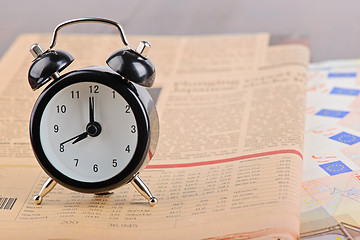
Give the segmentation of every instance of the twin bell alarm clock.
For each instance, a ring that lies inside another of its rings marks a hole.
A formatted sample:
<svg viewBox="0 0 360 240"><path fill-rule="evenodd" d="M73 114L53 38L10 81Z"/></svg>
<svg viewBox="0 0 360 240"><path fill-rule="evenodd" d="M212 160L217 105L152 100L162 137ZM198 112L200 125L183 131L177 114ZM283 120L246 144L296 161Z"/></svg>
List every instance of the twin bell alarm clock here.
<svg viewBox="0 0 360 240"><path fill-rule="evenodd" d="M156 206L157 200L139 176L139 172L146 167L155 152L158 139L159 127L158 117L154 102L145 87L151 87L155 79L155 69L153 64L147 57L151 45L146 41L141 41L136 50L129 46L121 26L114 21L98 18L82 18L68 21L60 24L55 28L50 46L46 51L38 44L32 45L30 51L35 58L29 70L28 76L29 84L34 91L40 88L45 84L49 83L39 96L32 110L30 122L30 137L33 151L40 165L49 177L38 194L34 198L35 204L41 204L44 196L52 190L57 183L72 190L86 193L105 194L112 190L130 182L148 201L151 206ZM116 27L120 34L121 39L126 48L115 51L106 61L107 66L92 66L72 71L62 75L60 73L73 62L74 58L67 52L63 50L54 50L58 31L65 26L85 22L96 22L110 25Z"/></svg>

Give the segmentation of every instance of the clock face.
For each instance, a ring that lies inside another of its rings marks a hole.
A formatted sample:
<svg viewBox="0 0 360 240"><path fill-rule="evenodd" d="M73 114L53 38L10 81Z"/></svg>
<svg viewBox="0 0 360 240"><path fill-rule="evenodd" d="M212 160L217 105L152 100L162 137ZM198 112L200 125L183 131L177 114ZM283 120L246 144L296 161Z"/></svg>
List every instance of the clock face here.
<svg viewBox="0 0 360 240"><path fill-rule="evenodd" d="M49 102L45 107L40 124L40 138L44 152L52 165L65 175L79 181L90 182L96 182L103 181L115 176L127 166L132 158L137 145L138 137L136 120L130 105L121 95L111 88L102 84L89 82L80 82L82 83L73 84L60 90Z"/></svg>
<svg viewBox="0 0 360 240"><path fill-rule="evenodd" d="M86 189L97 189L125 181L134 174L141 164L142 159L147 148L146 118L142 108L135 96L124 84L116 85L109 84L103 80L89 81L79 78L72 81L63 80L55 84L42 94L34 108L30 130L34 151L40 163L50 176L64 185L79 191Z"/></svg>

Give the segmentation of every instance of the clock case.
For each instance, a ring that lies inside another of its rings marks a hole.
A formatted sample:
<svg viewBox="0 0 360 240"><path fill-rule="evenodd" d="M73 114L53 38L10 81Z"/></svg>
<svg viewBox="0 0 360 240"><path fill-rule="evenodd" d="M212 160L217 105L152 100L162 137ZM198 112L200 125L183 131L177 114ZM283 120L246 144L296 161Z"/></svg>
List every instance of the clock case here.
<svg viewBox="0 0 360 240"><path fill-rule="evenodd" d="M132 181L136 174L146 167L154 154L158 140L159 132L159 124L158 117L154 102L147 90L143 87L125 80L110 68L105 66L94 66L73 71L66 74L51 83L40 95L34 106L31 116L30 123L30 137L33 150L38 161L45 172L56 182L68 188L79 192L92 193L100 193L107 192L128 183ZM138 137L138 142L133 157L128 165L117 175L105 181L91 183L78 181L68 177L56 169L47 158L42 148L40 140L40 123L43 112L47 104L56 93L61 89L77 82L87 82L100 83L112 88L120 94L129 103L137 121Z"/></svg>
<svg viewBox="0 0 360 240"><path fill-rule="evenodd" d="M35 204L41 204L43 197L53 189L57 182L68 188L82 192L102 194L112 189L130 182L142 196L146 198L151 206L157 205L157 198L152 195L149 189L139 176L139 171L146 167L155 152L156 147L159 135L159 125L157 111L150 95L144 87L151 87L155 79L155 69L153 64L147 57L151 45L146 41L141 41L136 49L132 48L127 41L122 27L117 23L111 20L100 18L80 18L67 21L60 24L54 29L52 40L49 48L44 51L38 43L31 45L30 52L35 58L29 70L28 78L30 86L34 90L39 88L51 80L53 80L40 95L34 107L31 118L30 129L30 137L34 152L41 166L50 176L34 199ZM99 82L114 88L114 90L119 90L130 104L134 103L139 107L136 114L143 114L143 120L137 124L143 128L141 138L144 137L139 146L138 151L129 164L123 171L116 176L108 180L94 184L73 181L66 176L55 169L48 161L41 147L39 136L39 123L44 106L57 90L68 84L69 85L68 81L86 81L85 78L92 81ZM108 58L106 62L108 66L95 66L73 71L62 76L59 73L72 63L74 59L70 54L62 50L52 50L56 43L57 35L59 30L66 26L85 22L90 22L106 24L114 27L119 31L121 39L126 48L116 51ZM108 79L109 81L98 80L100 79Z"/></svg>

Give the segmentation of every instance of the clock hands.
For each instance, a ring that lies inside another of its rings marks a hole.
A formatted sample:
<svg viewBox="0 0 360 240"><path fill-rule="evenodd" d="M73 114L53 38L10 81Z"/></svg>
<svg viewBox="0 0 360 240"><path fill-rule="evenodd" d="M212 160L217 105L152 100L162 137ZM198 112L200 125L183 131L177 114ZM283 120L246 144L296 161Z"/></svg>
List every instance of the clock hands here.
<svg viewBox="0 0 360 240"><path fill-rule="evenodd" d="M76 140L71 143L74 144L86 138L87 138L88 134L88 132L85 132L77 136L77 138L75 139Z"/></svg>
<svg viewBox="0 0 360 240"><path fill-rule="evenodd" d="M77 139L71 144L73 144L81 140L86 138L88 134L89 133L85 132L83 133L82 133L65 141L61 143L60 144L60 145L64 145L64 144L69 142L75 139Z"/></svg>
<svg viewBox="0 0 360 240"><path fill-rule="evenodd" d="M89 122L86 127L86 131L91 137L95 137L99 135L101 132L101 125L97 122L94 119L94 112L95 106L94 97L89 97Z"/></svg>
<svg viewBox="0 0 360 240"><path fill-rule="evenodd" d="M86 131L61 143L60 142L60 146L63 146L64 144L69 142L73 140L75 140L71 143L74 144L88 137L89 136L94 137L98 136L101 132L101 125L97 122L94 119L94 110L95 106L94 97L89 97L89 122L86 127Z"/></svg>
<svg viewBox="0 0 360 240"><path fill-rule="evenodd" d="M94 97L89 97L89 123L91 124L95 122L94 119Z"/></svg>

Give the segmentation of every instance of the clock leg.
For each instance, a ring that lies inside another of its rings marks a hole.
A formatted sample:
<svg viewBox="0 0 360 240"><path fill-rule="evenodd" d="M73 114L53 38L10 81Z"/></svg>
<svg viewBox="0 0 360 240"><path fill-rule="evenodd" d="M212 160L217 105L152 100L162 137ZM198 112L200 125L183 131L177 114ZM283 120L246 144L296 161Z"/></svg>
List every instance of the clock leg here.
<svg viewBox="0 0 360 240"><path fill-rule="evenodd" d="M147 199L149 203L152 207L156 205L158 201L157 198L152 195L149 189L146 185L141 179L138 174L137 174L131 182L131 183L136 189L139 193Z"/></svg>
<svg viewBox="0 0 360 240"><path fill-rule="evenodd" d="M44 184L39 193L39 194L34 197L34 202L38 205L40 205L42 202L43 197L46 195L55 187L56 183L53 179L49 177Z"/></svg>

